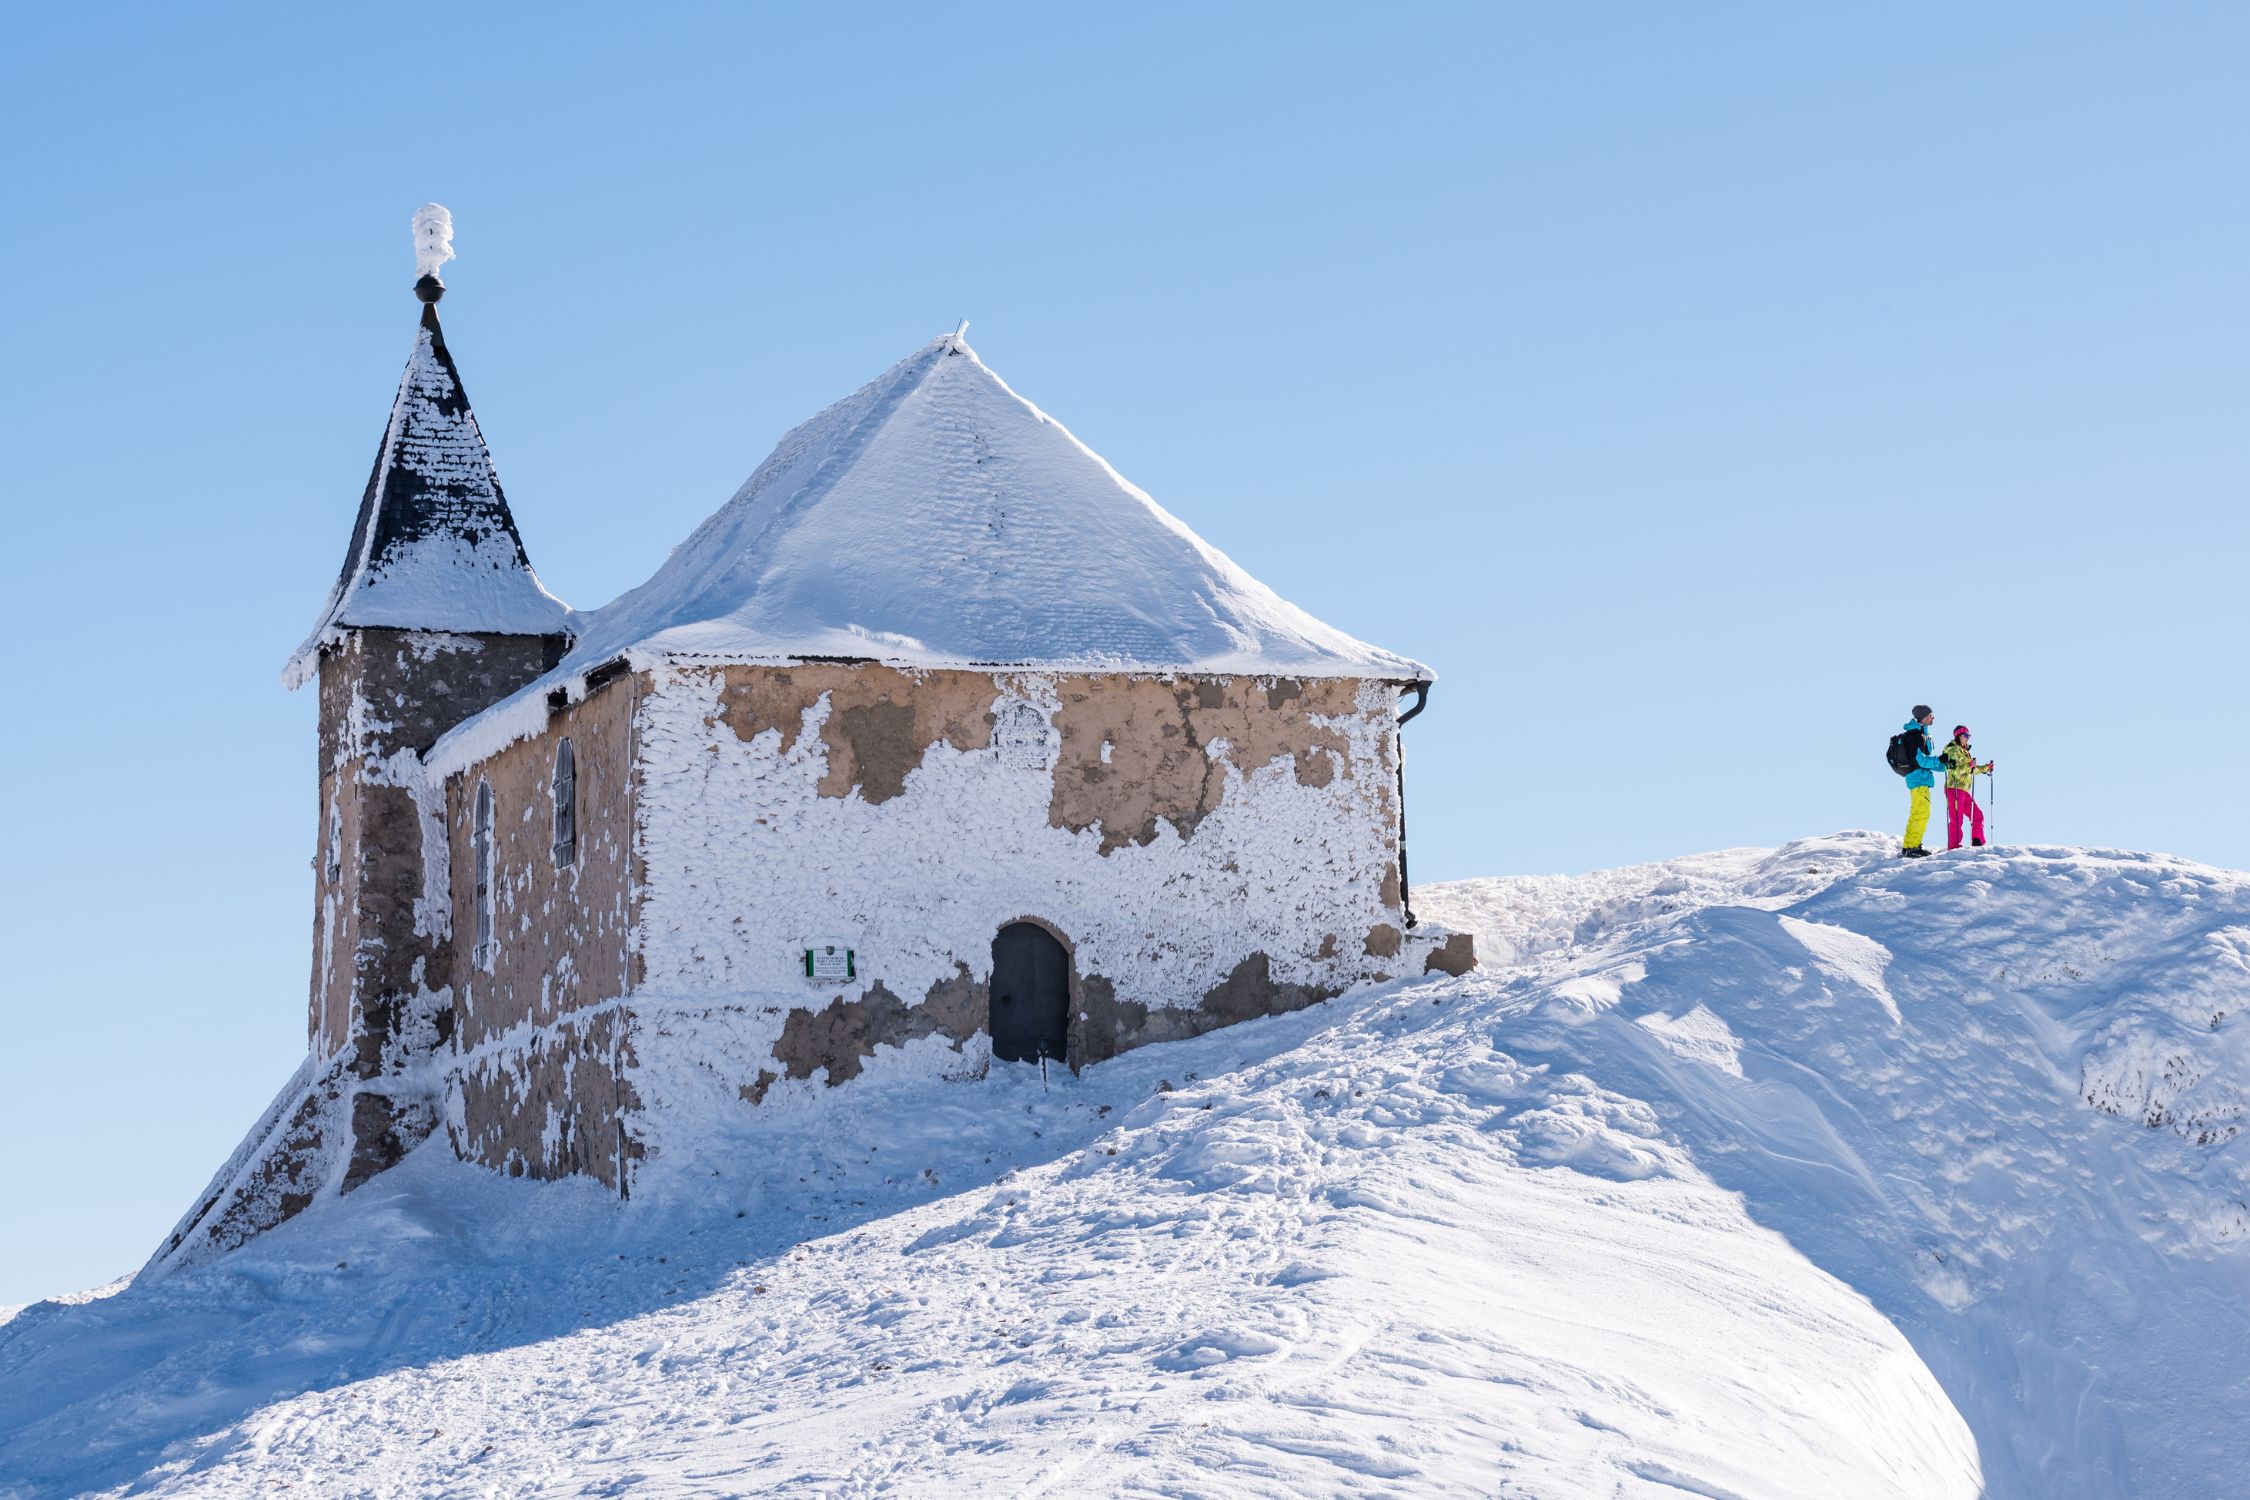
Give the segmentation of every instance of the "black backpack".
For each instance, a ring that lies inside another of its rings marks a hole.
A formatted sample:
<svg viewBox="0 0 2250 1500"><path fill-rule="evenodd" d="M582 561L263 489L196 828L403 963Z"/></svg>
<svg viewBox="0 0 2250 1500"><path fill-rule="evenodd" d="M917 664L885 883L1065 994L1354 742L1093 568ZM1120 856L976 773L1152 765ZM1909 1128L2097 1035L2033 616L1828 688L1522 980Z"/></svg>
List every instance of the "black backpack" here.
<svg viewBox="0 0 2250 1500"><path fill-rule="evenodd" d="M1918 766L1917 755L1928 742L1925 731L1915 730L1901 732L1891 737L1886 752L1886 762L1894 772L1903 777L1912 773Z"/></svg>

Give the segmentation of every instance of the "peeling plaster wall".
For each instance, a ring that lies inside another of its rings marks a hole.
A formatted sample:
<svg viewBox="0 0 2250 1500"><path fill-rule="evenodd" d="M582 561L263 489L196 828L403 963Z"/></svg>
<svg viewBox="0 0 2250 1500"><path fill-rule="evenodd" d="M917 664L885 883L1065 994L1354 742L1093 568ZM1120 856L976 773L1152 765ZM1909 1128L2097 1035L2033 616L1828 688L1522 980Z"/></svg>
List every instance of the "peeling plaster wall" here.
<svg viewBox="0 0 2250 1500"><path fill-rule="evenodd" d="M622 996L626 989L625 958L629 925L634 680L613 683L550 718L545 733L516 743L463 774L448 779L446 790L452 930L457 934L454 980L457 1037L464 1052L524 1023L545 1027L567 1012ZM495 952L487 970L472 962L476 925L473 830L474 802L479 781L490 785L494 799L493 893ZM566 735L572 743L577 783L577 858L560 868L553 857L553 777L558 743Z"/></svg>
<svg viewBox="0 0 2250 1500"><path fill-rule="evenodd" d="M1166 823L1187 836L1224 796L1229 768L1262 766L1287 757L1297 780L1308 787L1327 787L1336 776L1352 774L1349 743L1343 734L1322 724L1356 714L1359 682L1348 680L1249 682L1210 679L1172 680L1126 677L1072 677L1057 682L1061 752L1050 805L1050 822L1077 832L1099 826L1103 854L1127 845L1149 845ZM1392 801L1388 784L1375 791L1386 814Z"/></svg>
<svg viewBox="0 0 2250 1500"><path fill-rule="evenodd" d="M342 766L323 757L319 782L319 833L312 862L315 890L307 1041L310 1052L325 1055L342 1046L351 1033L354 962L362 933L356 893L358 872L346 858L346 851L356 851L363 843L357 762ZM325 655L321 662L322 720L324 731L329 720L328 699L332 678L344 675Z"/></svg>
<svg viewBox="0 0 2250 1500"><path fill-rule="evenodd" d="M308 1036L311 1051L323 1057L348 1044L359 1048L364 1068L378 1068L380 1048L397 1028L397 1000L439 991L451 966L444 912L429 903L417 756L446 729L532 679L555 649L549 638L459 635L366 628L349 631L319 658L320 805L314 854L315 916Z"/></svg>
<svg viewBox="0 0 2250 1500"><path fill-rule="evenodd" d="M691 1128L670 1114L686 1094L711 1090L753 1102L853 1076L887 1056L911 1055L936 1072L979 1072L992 938L1004 923L1033 918L1062 938L1073 962L1070 1062L1079 1066L1143 1044L1312 1003L1360 982L1405 973L1396 864L1396 688L1377 682L926 671L817 664L792 666L658 666L643 674L637 819L642 867L633 1049L652 1142ZM856 981L818 986L802 976L802 949L833 940L856 950Z"/></svg>
<svg viewBox="0 0 2250 1500"><path fill-rule="evenodd" d="M627 1121L637 1102L624 1079L632 1061L629 1037L634 1019L622 1003L611 1003L546 1026L526 1025L464 1058L449 1099L447 1130L457 1155L511 1175L548 1179L576 1173L590 1176L622 1194L628 1190L630 1163L641 1151L628 1134Z"/></svg>
<svg viewBox="0 0 2250 1500"><path fill-rule="evenodd" d="M448 1105L448 1129L458 1154L501 1170L544 1178L582 1171L618 1187L620 1091L615 1062L629 1023L614 1006L627 992L634 878L632 840L634 705L640 681L626 677L551 717L543 733L516 743L446 783L446 817L454 946L453 1011L457 1056ZM494 794L494 952L488 969L475 965L474 803L481 780ZM555 757L562 737L571 739L576 771L577 858L559 867L553 855Z"/></svg>
<svg viewBox="0 0 2250 1500"><path fill-rule="evenodd" d="M345 1192L396 1161L434 1128L437 1075L432 1063L451 1035L453 951L440 793L425 776L418 756L445 730L537 676L559 651L561 639L354 628L322 651L319 663L320 808L314 855L314 943L308 1014L309 1052L339 1070L326 1108L286 1154L297 1161L338 1152L344 1167L324 1185ZM301 1194L274 1197L285 1218Z"/></svg>

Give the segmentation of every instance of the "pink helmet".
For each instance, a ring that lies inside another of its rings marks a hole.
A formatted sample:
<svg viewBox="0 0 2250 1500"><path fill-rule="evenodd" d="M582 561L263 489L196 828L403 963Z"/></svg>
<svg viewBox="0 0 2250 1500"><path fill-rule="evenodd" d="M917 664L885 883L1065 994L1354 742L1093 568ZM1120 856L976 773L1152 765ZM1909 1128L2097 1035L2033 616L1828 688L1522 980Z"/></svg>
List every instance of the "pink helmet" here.
<svg viewBox="0 0 2250 1500"><path fill-rule="evenodd" d="M1970 737L1971 732L1967 725L1955 725L1953 732L1953 738L1958 739Z"/></svg>

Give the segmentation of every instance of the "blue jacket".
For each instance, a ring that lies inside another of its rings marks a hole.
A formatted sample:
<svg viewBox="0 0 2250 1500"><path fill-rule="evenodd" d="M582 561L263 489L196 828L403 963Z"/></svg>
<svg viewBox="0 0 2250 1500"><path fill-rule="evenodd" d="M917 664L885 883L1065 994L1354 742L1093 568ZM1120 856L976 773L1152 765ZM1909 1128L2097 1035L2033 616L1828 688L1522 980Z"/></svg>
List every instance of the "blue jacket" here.
<svg viewBox="0 0 2250 1500"><path fill-rule="evenodd" d="M1946 766L1941 757L1916 750L1916 764L1920 768L1906 775L1905 782L1908 788L1929 788L1935 785L1933 772L1946 770ZM1906 733L1927 735L1928 731L1919 722L1911 720L1901 727Z"/></svg>

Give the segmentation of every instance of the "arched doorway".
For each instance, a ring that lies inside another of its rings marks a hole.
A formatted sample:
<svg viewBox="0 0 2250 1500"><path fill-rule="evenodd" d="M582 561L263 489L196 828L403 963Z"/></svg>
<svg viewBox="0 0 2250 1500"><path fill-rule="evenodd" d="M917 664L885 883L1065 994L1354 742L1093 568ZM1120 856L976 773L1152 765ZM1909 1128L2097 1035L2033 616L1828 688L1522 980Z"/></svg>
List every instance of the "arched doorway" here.
<svg viewBox="0 0 2250 1500"><path fill-rule="evenodd" d="M1016 922L1001 928L993 943L993 965L990 985L989 1024L993 1056L1004 1061L1036 1062L1043 1058L1066 1061L1069 1008L1070 957L1062 945L1049 931L1032 922Z"/></svg>

